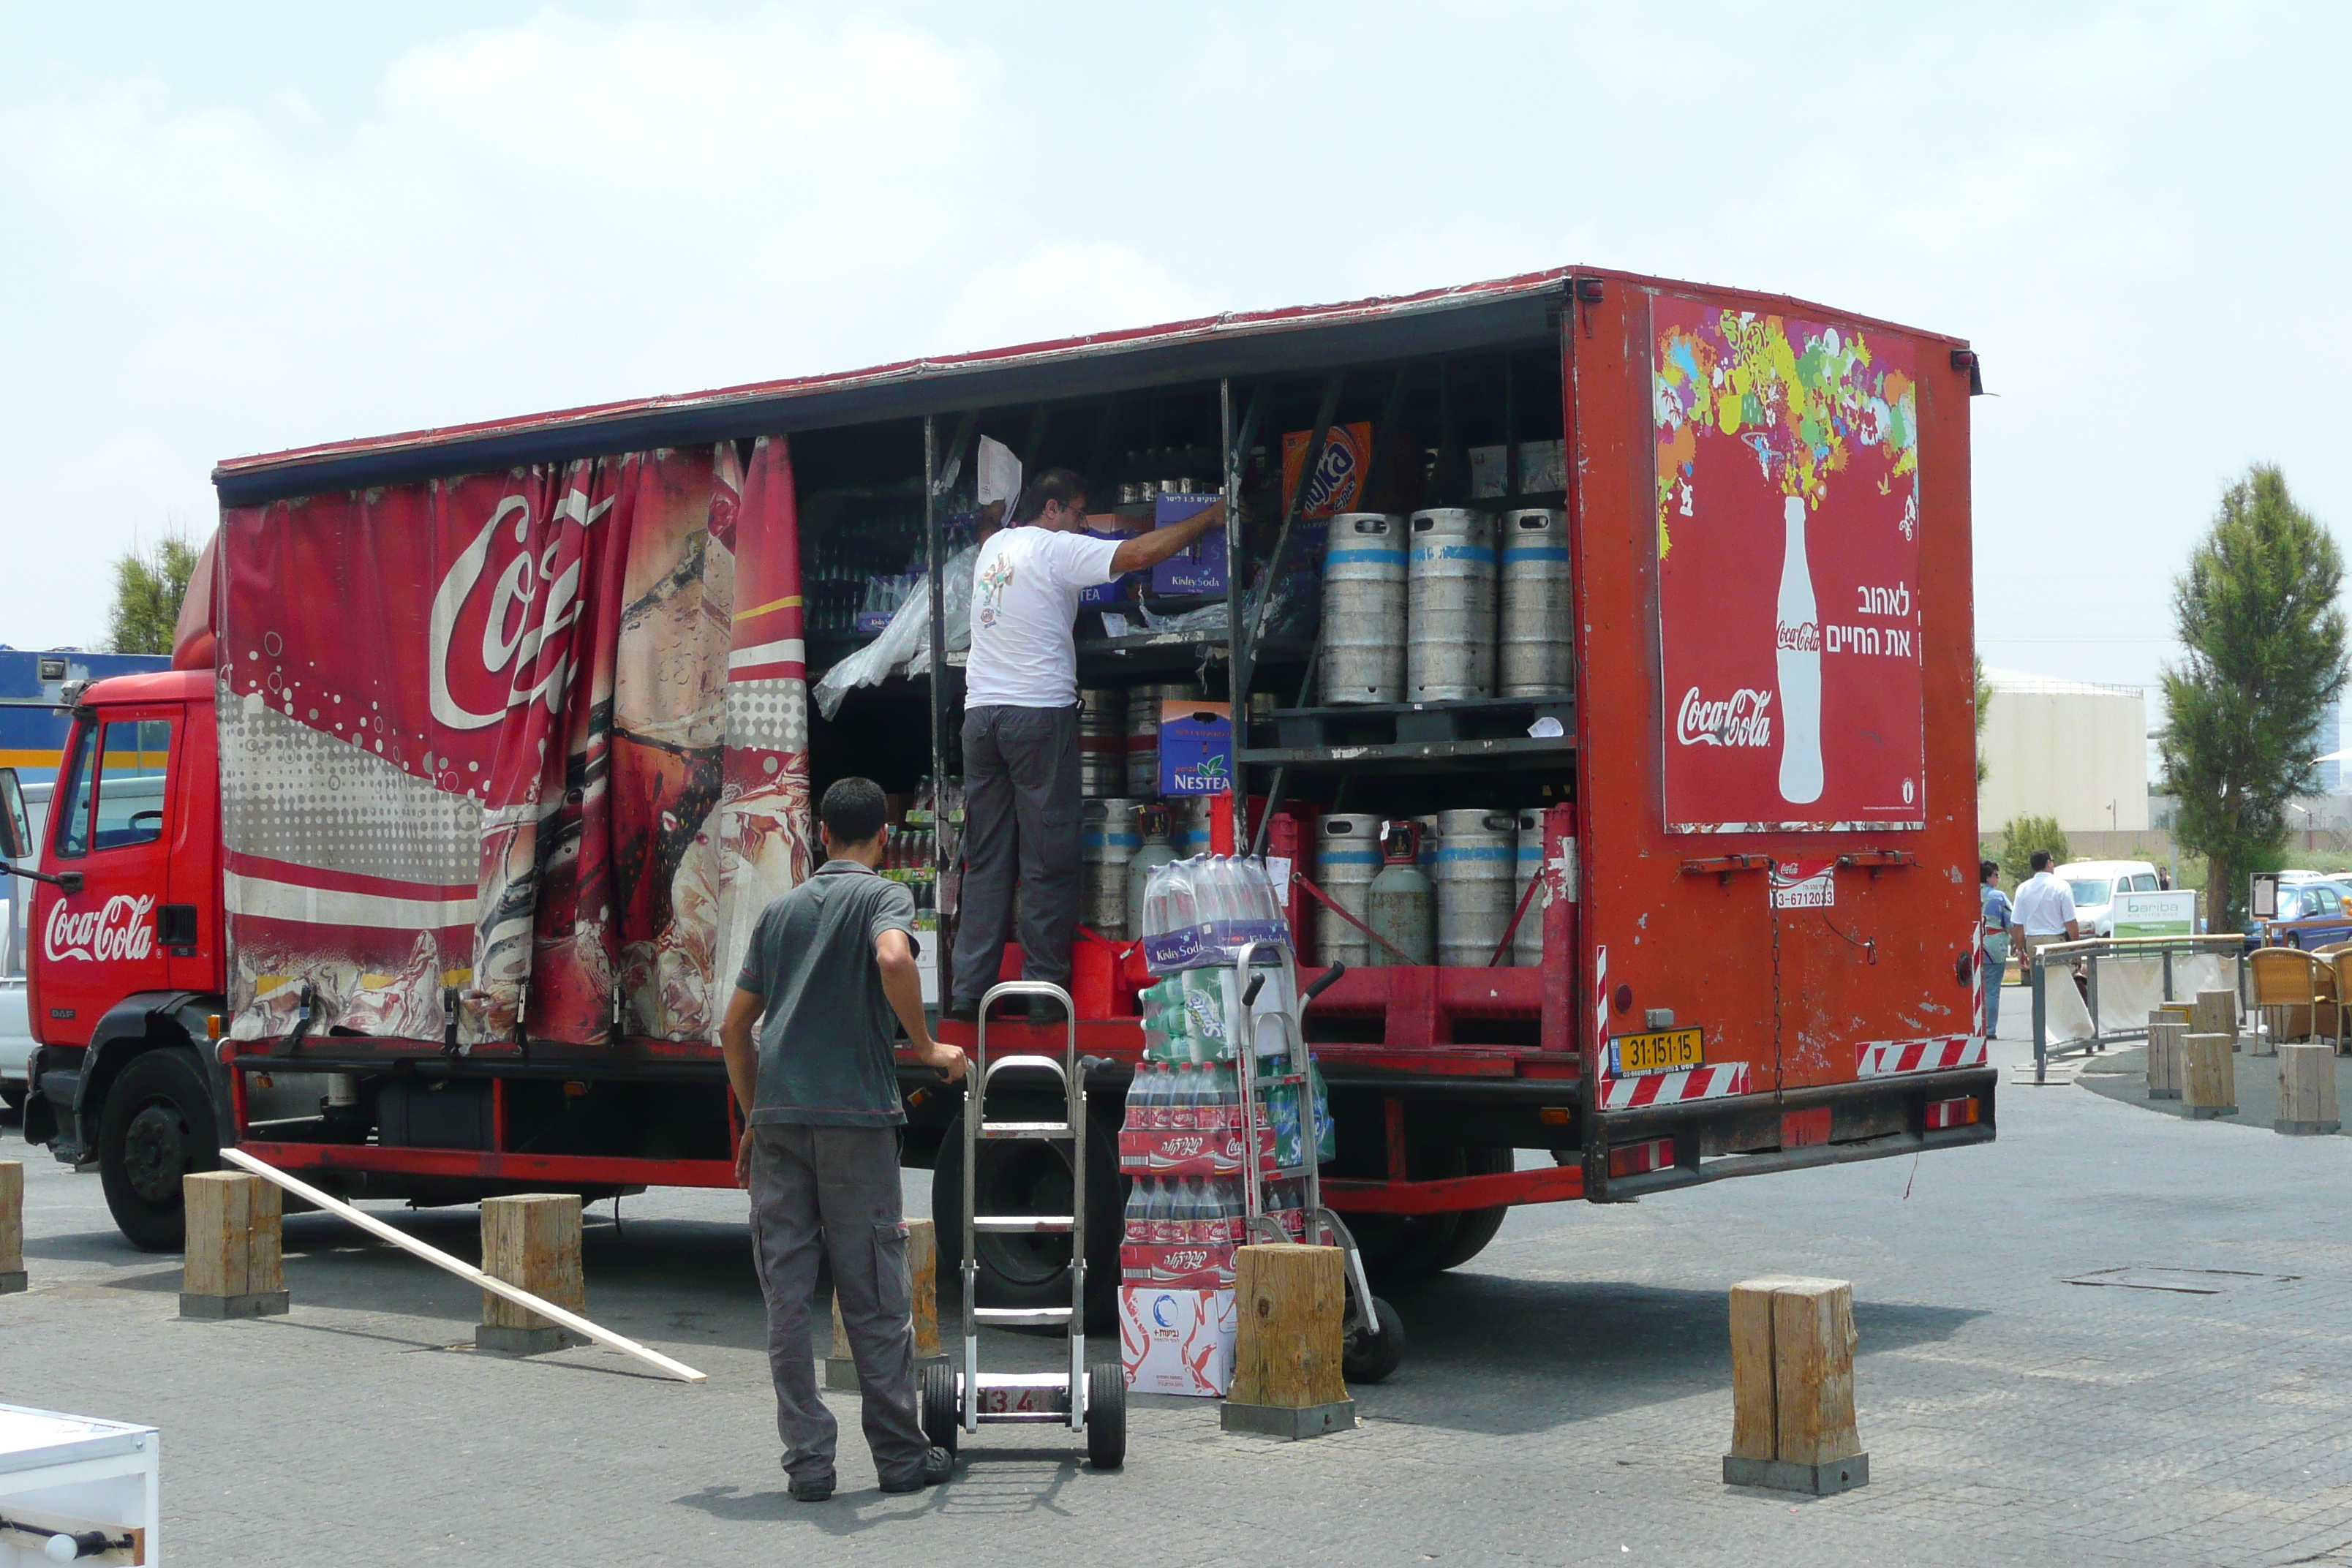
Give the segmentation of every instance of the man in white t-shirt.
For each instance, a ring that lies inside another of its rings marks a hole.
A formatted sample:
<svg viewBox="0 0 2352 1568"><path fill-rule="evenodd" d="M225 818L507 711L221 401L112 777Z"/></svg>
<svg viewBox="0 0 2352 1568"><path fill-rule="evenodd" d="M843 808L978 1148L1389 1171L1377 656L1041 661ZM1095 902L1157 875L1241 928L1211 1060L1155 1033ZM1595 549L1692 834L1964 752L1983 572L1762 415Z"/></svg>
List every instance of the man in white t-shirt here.
<svg viewBox="0 0 2352 1568"><path fill-rule="evenodd" d="M1225 520L1221 502L1182 521L1122 541L1087 536L1085 481L1068 469L1050 469L1025 486L1009 524L982 545L975 561L962 742L966 794L965 869L947 1017L971 1020L998 972L1016 879L1021 892L1021 940L1026 977L1066 985L1080 895L1080 793L1076 732L1077 689L1074 629L1080 590L1164 562ZM1037 998L1029 1010L1032 1022L1060 1023L1059 1005Z"/></svg>
<svg viewBox="0 0 2352 1568"><path fill-rule="evenodd" d="M2077 940L2081 931L2070 885L2052 873L2050 852L2037 849L2029 858L2032 876L2019 887L2012 902L2012 918L2023 935L2025 955L2051 942Z"/></svg>

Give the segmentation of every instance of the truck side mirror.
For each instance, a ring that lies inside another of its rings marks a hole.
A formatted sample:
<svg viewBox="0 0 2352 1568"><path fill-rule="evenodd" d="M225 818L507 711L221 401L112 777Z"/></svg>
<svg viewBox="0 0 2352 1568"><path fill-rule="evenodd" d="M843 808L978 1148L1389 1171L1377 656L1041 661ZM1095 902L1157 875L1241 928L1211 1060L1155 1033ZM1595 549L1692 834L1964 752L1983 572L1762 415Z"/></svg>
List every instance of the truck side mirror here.
<svg viewBox="0 0 2352 1568"><path fill-rule="evenodd" d="M0 768L0 857L11 861L26 858L35 853L26 809L20 783L14 768Z"/></svg>

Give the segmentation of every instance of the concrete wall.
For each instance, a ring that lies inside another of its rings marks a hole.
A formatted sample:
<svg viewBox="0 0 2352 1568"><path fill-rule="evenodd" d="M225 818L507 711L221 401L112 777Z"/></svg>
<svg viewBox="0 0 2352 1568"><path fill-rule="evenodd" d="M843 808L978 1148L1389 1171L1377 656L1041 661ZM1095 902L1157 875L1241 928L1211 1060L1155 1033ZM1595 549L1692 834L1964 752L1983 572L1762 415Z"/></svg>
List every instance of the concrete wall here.
<svg viewBox="0 0 2352 1568"><path fill-rule="evenodd" d="M1990 772L1979 790L1979 832L1991 835L2015 816L2050 816L2071 835L2079 832L2139 832L2149 826L2146 700L2138 689L1995 677L1982 743Z"/></svg>

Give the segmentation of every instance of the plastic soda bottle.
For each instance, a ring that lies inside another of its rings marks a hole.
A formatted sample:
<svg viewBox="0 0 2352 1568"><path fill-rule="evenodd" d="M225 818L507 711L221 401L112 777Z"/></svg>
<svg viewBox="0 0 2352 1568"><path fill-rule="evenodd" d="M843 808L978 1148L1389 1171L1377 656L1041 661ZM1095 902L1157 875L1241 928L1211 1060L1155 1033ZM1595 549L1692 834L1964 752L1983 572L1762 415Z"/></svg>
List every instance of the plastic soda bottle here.
<svg viewBox="0 0 2352 1568"><path fill-rule="evenodd" d="M1151 1241L1158 1245L1179 1245L1182 1238L1178 1214L1178 1183L1171 1178L1155 1182L1155 1195L1151 1207Z"/></svg>
<svg viewBox="0 0 2352 1568"><path fill-rule="evenodd" d="M1170 1089L1167 1099L1166 1126L1169 1130L1186 1131L1195 1130L1195 1089L1192 1067L1186 1063L1179 1063L1170 1069Z"/></svg>
<svg viewBox="0 0 2352 1568"><path fill-rule="evenodd" d="M1123 1240L1128 1244L1147 1245L1150 1239L1151 1225L1150 1212L1151 1188L1156 1184L1146 1177L1132 1184L1124 1213Z"/></svg>

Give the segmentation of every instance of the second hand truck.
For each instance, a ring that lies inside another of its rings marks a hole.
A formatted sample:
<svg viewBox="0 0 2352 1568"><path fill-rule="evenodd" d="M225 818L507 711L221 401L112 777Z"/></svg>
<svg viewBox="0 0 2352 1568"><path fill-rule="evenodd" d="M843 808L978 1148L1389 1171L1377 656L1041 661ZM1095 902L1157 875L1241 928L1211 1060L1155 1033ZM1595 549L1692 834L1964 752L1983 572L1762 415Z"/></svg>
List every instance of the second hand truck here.
<svg viewBox="0 0 2352 1568"><path fill-rule="evenodd" d="M1087 1189L1083 1139L1087 1125L1085 1073L1095 1060L1078 1056L1076 1005L1062 987L1042 981L1008 981L993 985L982 999L963 1123L961 1368L934 1362L924 1369L921 1416L931 1443L954 1453L960 1437L986 1423L1060 1424L1083 1436L1087 1460L1098 1470L1122 1467L1126 1440L1126 1384L1118 1365L1087 1366L1085 1344ZM977 1308L977 1233L1068 1234L1072 1237L1071 1300L1066 1308ZM1071 1149L1071 1212L1066 1215L976 1215L978 1144L982 1139L1067 1142ZM997 999L1009 996L1049 996L1062 1005L1068 1033L1063 1058L1015 1053L990 1061L986 1043L987 1017ZM1046 1373L982 1373L977 1329L982 1326L1066 1326L1068 1354L1066 1371ZM1044 1071L1059 1076L1065 1090L1066 1113L1060 1121L987 1121L986 1095L995 1074L1009 1070Z"/></svg>
<svg viewBox="0 0 2352 1568"><path fill-rule="evenodd" d="M1301 1018L1307 1004L1347 972L1345 963L1335 963L1301 995L1294 959L1286 948L1278 948L1279 969L1258 967L1259 942L1244 945L1234 961L1238 983L1230 994L1237 1004L1227 1021L1227 1037L1235 1043L1236 1074L1242 1109L1246 1230L1251 1240L1282 1244L1295 1240L1266 1210L1264 1187L1267 1179L1299 1181L1304 1221L1300 1241L1339 1247L1344 1256L1345 1303L1342 1367L1347 1382L1381 1383L1401 1364L1404 1349L1404 1328L1392 1305L1373 1296L1358 1247L1340 1216L1320 1204L1318 1153L1321 1128ZM1256 1152L1269 1126L1267 1091L1287 1088L1298 1106L1298 1161L1297 1165L1265 1169ZM1257 1048L1255 1020L1262 1017L1278 1020L1284 1041L1279 1061ZM1269 979L1279 979L1284 1005L1264 1013L1255 1010L1257 999Z"/></svg>

